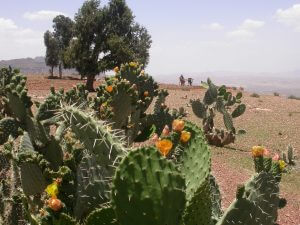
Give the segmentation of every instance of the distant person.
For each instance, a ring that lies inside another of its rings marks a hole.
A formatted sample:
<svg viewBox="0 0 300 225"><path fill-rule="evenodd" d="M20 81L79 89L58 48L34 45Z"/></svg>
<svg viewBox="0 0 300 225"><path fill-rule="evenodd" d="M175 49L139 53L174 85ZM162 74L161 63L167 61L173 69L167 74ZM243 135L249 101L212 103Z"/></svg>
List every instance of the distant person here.
<svg viewBox="0 0 300 225"><path fill-rule="evenodd" d="M179 77L179 81L181 86L185 86L185 79L183 75L182 75Z"/></svg>
<svg viewBox="0 0 300 225"><path fill-rule="evenodd" d="M188 82L189 86L192 86L193 80L192 78L188 78Z"/></svg>

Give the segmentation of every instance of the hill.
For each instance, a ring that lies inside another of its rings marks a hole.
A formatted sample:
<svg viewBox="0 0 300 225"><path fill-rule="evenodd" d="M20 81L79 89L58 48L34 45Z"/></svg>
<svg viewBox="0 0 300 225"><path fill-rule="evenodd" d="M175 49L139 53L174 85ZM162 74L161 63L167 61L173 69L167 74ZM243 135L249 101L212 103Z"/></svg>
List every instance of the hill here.
<svg viewBox="0 0 300 225"><path fill-rule="evenodd" d="M8 60L1 60L0 63L0 68L5 67L11 66L11 67L20 69L20 71L24 74L29 75L27 74L37 75L37 74L41 75L45 75L49 73L49 68L45 63L45 58L43 57L36 57L34 58L24 58ZM76 74L76 70L66 70L65 69L64 74L70 75L72 74ZM54 73L58 73L57 68Z"/></svg>

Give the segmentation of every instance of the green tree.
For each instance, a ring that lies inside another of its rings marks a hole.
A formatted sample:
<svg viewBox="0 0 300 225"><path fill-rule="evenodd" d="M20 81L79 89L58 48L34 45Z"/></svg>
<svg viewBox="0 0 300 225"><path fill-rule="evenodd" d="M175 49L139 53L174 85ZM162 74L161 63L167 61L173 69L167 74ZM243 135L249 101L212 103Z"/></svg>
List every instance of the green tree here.
<svg viewBox="0 0 300 225"><path fill-rule="evenodd" d="M46 31L44 35L44 43L46 47L46 54L45 61L46 65L50 67L49 73L50 71L50 77L54 77L53 76L54 67L57 67L59 63L59 56L58 58L59 51L59 47L57 39L56 39L50 31Z"/></svg>
<svg viewBox="0 0 300 225"><path fill-rule="evenodd" d="M106 25L107 29L107 34L106 53L102 61L102 67L107 70L115 67L127 62L132 61L136 61L145 66L149 63L149 51L152 42L151 37L145 27L143 27L134 21L134 17L132 12L127 5L125 0L111 0L106 8L105 15L107 23Z"/></svg>
<svg viewBox="0 0 300 225"><path fill-rule="evenodd" d="M57 40L59 47L59 56L58 54L59 60L59 66L58 64L59 70L59 75L61 79L62 77L62 69L65 68L69 68L72 66L68 64L64 58L65 53L73 36L73 31L74 23L70 18L63 15L57 15L53 20L53 27L54 31L53 34L54 36Z"/></svg>
<svg viewBox="0 0 300 225"><path fill-rule="evenodd" d="M84 3L75 16L74 36L65 55L65 60L79 72L81 76L87 78L86 86L89 91L93 91L93 83L96 75L109 70L124 63L132 61L137 61L146 65L149 59L149 49L151 45L151 38L146 29L135 22L133 14L124 0L111 0L107 6L101 7L99 0L89 0Z"/></svg>

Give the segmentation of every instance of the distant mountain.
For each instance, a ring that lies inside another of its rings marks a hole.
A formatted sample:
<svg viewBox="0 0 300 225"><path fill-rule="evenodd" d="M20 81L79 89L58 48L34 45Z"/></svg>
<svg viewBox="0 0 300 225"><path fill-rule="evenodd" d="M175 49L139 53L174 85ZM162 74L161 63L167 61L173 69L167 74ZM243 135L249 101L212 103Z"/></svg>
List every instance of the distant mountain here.
<svg viewBox="0 0 300 225"><path fill-rule="evenodd" d="M36 57L34 58L26 58L7 60L1 60L0 63L0 68L5 67L11 66L11 67L20 69L20 71L24 74L31 74L35 75L39 74L40 75L49 73L49 68L45 63L45 58L43 57ZM75 70L66 70L65 69L64 74L68 75L73 74L77 74ZM55 72L56 73L58 73L57 68Z"/></svg>

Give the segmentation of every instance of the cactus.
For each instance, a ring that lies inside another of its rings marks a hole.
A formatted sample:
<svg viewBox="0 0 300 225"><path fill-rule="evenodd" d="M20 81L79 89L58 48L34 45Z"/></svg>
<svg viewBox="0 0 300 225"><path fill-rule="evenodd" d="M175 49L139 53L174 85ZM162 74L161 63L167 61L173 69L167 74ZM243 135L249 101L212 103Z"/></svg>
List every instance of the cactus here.
<svg viewBox="0 0 300 225"><path fill-rule="evenodd" d="M66 95L63 91L56 92L53 88L47 101L40 104L37 114L33 115L31 108L31 101L26 92L23 77L11 70L6 70L0 75L4 77L5 86L0 86L0 93L9 109L3 115L0 124L6 135L2 142L7 141L7 135L11 135L0 152L0 159L6 159L0 165L6 172L14 174L11 178L7 177L0 184L0 196L5 200L0 205L0 223L19 225L17 219L21 218L26 223L37 225L64 225L125 224L154 225L160 224L175 225L275 224L278 210L286 205L286 199L279 199L279 184L283 170L282 162L266 158L258 147L253 155L256 173L246 184L239 187L234 202L223 214L219 188L211 172L211 152L205 140L208 130L217 135L216 139L223 145L228 139L227 135L235 135L235 130L232 123L232 118L243 113L246 108L239 103L242 95L233 96L222 87L218 88L208 81L209 90L205 96L204 102L195 101L194 108L200 109L196 113L206 122L203 131L193 123L176 119L183 116L183 111L171 111L165 105L167 91L158 91L153 79L144 73L138 64L130 63L122 67L115 77L106 80L93 100L89 99L84 89L79 86ZM124 140L130 137L131 141L140 135L146 140L155 131L159 137L154 146L132 148ZM214 127L213 118L216 111L223 113L225 126L230 132L218 130ZM145 111L156 95L157 97L153 112L147 115ZM227 109L236 103L240 105L231 113ZM96 110L107 101L107 108L100 112ZM165 125L173 129L169 132L162 132ZM13 142L12 135L16 138L21 134L21 140ZM57 129L49 131L50 123ZM12 106L12 100L17 101L16 105ZM75 106L71 101L80 101ZM104 117L108 122L98 119ZM13 130L11 124L17 124ZM112 106L117 109L111 111Z"/></svg>
<svg viewBox="0 0 300 225"><path fill-rule="evenodd" d="M121 163L114 177L112 193L112 205L116 213L117 219L122 225L141 224L179 224L180 218L185 201L185 194L183 190L185 186L184 180L176 170L175 165L163 158L157 150L153 148L142 148L129 153Z"/></svg>
<svg viewBox="0 0 300 225"><path fill-rule="evenodd" d="M295 164L294 158L295 158L294 154L294 150L293 146L290 145L286 148L288 149L284 152L282 152L282 160L289 165L294 166L292 165L296 165Z"/></svg>
<svg viewBox="0 0 300 225"><path fill-rule="evenodd" d="M4 144L8 139L10 135L14 137L15 138L19 135L20 131L19 132L20 125L17 120L16 120L13 118L7 117L0 120L0 144Z"/></svg>
<svg viewBox="0 0 300 225"><path fill-rule="evenodd" d="M242 93L240 92L234 97L231 92L227 92L226 87L224 85L218 88L215 86L209 78L205 84L205 86L207 89L203 101L199 100L191 100L191 103L194 114L202 120L203 127L207 140L209 144L221 147L230 143L234 143L236 134L241 134L245 132L240 130L236 132L236 130L233 123L233 119L238 117L245 113L246 108L246 104L241 104ZM222 113L224 123L226 130L222 129L221 130L214 127L214 117L216 116L216 112ZM235 108L230 114L229 110L236 104L238 104Z"/></svg>

